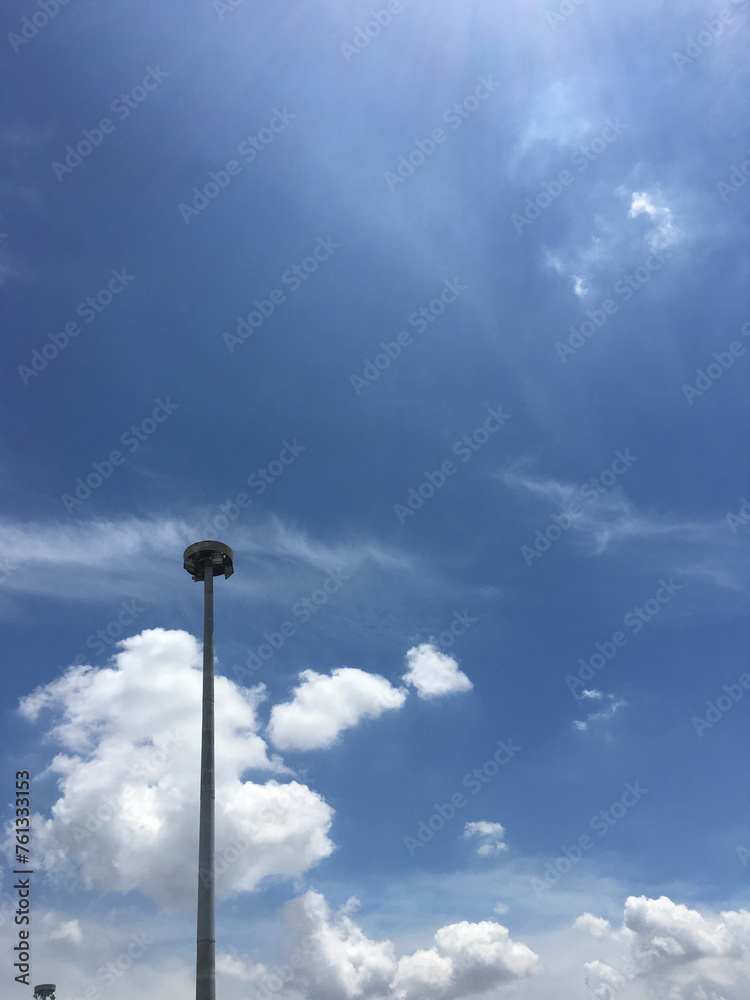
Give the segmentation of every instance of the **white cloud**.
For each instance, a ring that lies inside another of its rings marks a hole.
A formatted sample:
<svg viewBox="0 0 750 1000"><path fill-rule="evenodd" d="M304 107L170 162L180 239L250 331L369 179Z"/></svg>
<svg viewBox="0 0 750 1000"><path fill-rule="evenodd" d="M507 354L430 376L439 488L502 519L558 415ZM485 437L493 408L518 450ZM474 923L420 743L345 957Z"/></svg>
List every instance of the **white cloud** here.
<svg viewBox="0 0 750 1000"><path fill-rule="evenodd" d="M711 523L679 521L665 514L661 515L654 512L643 513L630 501L617 483L603 492L588 481L578 484L535 475L528 470L529 462L518 462L514 466L501 470L497 475L504 484L520 493L529 493L537 497L555 513L569 508L571 504L585 502L583 509L572 519L567 531L589 543L596 555L602 554L618 543L635 540L647 541L651 547L656 541L705 542L715 546L717 539L727 535L725 522ZM596 500L590 499L589 492L581 492L585 487L597 489Z"/></svg>
<svg viewBox="0 0 750 1000"><path fill-rule="evenodd" d="M245 982L252 981L253 975L253 969L241 960L229 954L223 953L217 953L215 957L216 970L217 974L226 975L239 979Z"/></svg>
<svg viewBox="0 0 750 1000"><path fill-rule="evenodd" d="M189 578L180 568L182 550L198 538L216 536L207 520L216 511L197 511L191 519L151 518L94 519L69 522L27 522L0 518L0 530L9 554L3 563L2 590L56 596L63 598L101 601L131 593L163 605L165 594L183 592ZM371 540L338 541L329 545L312 540L277 517L265 517L246 510L244 523L233 525L232 540L236 572L227 590L228 598L246 599L249 595L262 600L274 599L286 606L318 578L320 574L343 569L351 574L365 566L402 571L410 567L409 560ZM14 559L15 552L23 553L22 562ZM144 560L148 561L149 573L143 574Z"/></svg>
<svg viewBox="0 0 750 1000"><path fill-rule="evenodd" d="M674 574L679 584L686 578L698 584L693 597L685 587L677 600L659 613L661 621L677 617L694 621L707 615L713 622L718 614L734 615L739 612L750 581L750 535L728 531L726 508L719 508L713 518L690 519L673 510L640 509L623 491L625 475L604 493L592 484L600 481L601 469L589 479L578 483L536 474L534 459L526 457L496 471L495 477L525 500L534 499L539 503L529 510L524 542L531 547L535 546L536 529L544 533L554 516L565 524L560 541L553 543L562 547L575 547L586 556L623 558L653 572L654 591L643 591L638 606L654 597L660 580ZM705 592L721 588L723 599L719 613L717 602L705 600ZM574 515L568 513L574 503ZM741 503L737 500L732 514Z"/></svg>
<svg viewBox="0 0 750 1000"><path fill-rule="evenodd" d="M600 700L603 698L603 693L596 689L585 689L581 692L580 697L581 699Z"/></svg>
<svg viewBox="0 0 750 1000"><path fill-rule="evenodd" d="M538 958L526 945L512 941L507 928L495 922L485 921L474 923L463 921L441 928L435 935L436 951L453 962L453 983L448 995L458 997L497 989L501 985L535 974L538 966Z"/></svg>
<svg viewBox="0 0 750 1000"><path fill-rule="evenodd" d="M330 747L343 731L356 725L364 718L376 718L385 711L401 708L407 693L402 689L396 689L383 677L354 668L344 667L334 670L330 676L318 674L311 670L305 670L300 674L301 684L294 690L292 701L274 706L268 728L269 737L275 745L283 749L291 748L305 750Z"/></svg>
<svg viewBox="0 0 750 1000"><path fill-rule="evenodd" d="M605 696L608 703L606 707L597 712L589 714L585 720L574 720L574 727L579 731L585 731L589 729L592 723L596 723L608 720L613 717L618 710L627 704L623 699L616 699L614 695L609 694ZM592 697L600 700L603 696L598 692L588 692L584 691L581 697Z"/></svg>
<svg viewBox="0 0 750 1000"><path fill-rule="evenodd" d="M611 211L592 212L592 218L586 221L581 233L572 236L568 245L556 248L544 247L542 262L569 283L578 299L596 301L613 293L616 280L637 267L645 265L645 261L652 254L664 255L662 262L671 260L686 240L686 233L675 223L675 211L660 193L643 191L637 192L626 186L620 186L615 193L618 202ZM678 208L676 213L682 217L686 213ZM623 205L627 205L627 216L623 216Z"/></svg>
<svg viewBox="0 0 750 1000"><path fill-rule="evenodd" d="M155 907L146 906L147 913L131 899L111 908L103 896L82 903L82 908L89 913L78 920L82 936L81 943L48 932L59 922L60 914L43 910L41 881L37 879L35 897L36 903L34 921L38 921L34 946L32 983L50 981L58 983L57 1000L82 1000L86 997L102 1000L155 1000L188 997L195 994L195 968L194 949L176 947L176 925ZM15 942L11 936L12 921L7 921L0 931L0 945L10 956L12 945L18 943L17 928ZM247 1000L247 994L232 995L232 1000ZM71 897L64 905L73 907L78 900ZM2 995L10 999L13 991L4 989ZM178 918L177 927L183 927L182 921ZM230 1000L222 989L221 997ZM25 991L17 989L22 999Z"/></svg>
<svg viewBox="0 0 750 1000"><path fill-rule="evenodd" d="M408 669L403 678L404 682L415 687L420 698L428 699L453 693L471 690L473 686L470 680L459 668L456 660L446 654L439 652L431 643L424 643L409 650L406 655Z"/></svg>
<svg viewBox="0 0 750 1000"><path fill-rule="evenodd" d="M378 942L369 939L345 911L332 915L324 896L309 890L305 895L286 905L286 919L298 946L297 951L302 960L301 967L307 983L310 1000L351 1000L358 997L381 997L387 995L396 967L391 941Z"/></svg>
<svg viewBox="0 0 750 1000"><path fill-rule="evenodd" d="M479 841L477 848L477 854L481 856L492 856L507 850L507 845L504 841L505 829L500 823L485 821L475 821L465 823L464 837L468 839L475 838Z"/></svg>
<svg viewBox="0 0 750 1000"><path fill-rule="evenodd" d="M82 930L77 919L62 922L55 928L48 933L51 940L62 940L77 944L83 940Z"/></svg>
<svg viewBox="0 0 750 1000"><path fill-rule="evenodd" d="M575 920L574 927L587 931L595 937L607 937L611 932L611 928L609 923L606 919L598 917L590 913L584 913Z"/></svg>
<svg viewBox="0 0 750 1000"><path fill-rule="evenodd" d="M591 1000L613 1000L614 994L626 984L626 979L610 966L603 962L597 960L584 963L584 981L590 995Z"/></svg>
<svg viewBox="0 0 750 1000"><path fill-rule="evenodd" d="M629 212L629 218L635 218L642 214L653 220L654 225L652 230L647 237L647 244L652 252L664 250L674 245L680 239L680 232L674 224L672 210L665 204L657 205L658 196L649 193L645 192L633 192Z"/></svg>
<svg viewBox="0 0 750 1000"><path fill-rule="evenodd" d="M233 955L221 952L216 954L216 973L240 980L245 983L251 983L257 986L269 973L268 967L262 963L249 964Z"/></svg>
<svg viewBox="0 0 750 1000"><path fill-rule="evenodd" d="M654 899L630 896L626 901L623 925L633 933L631 948L639 970L644 971L655 968L665 968L675 964L691 962L708 957L736 957L743 951L747 953L750 929L750 913L743 911L725 913L717 917L706 917L682 904L677 904L665 896Z"/></svg>
<svg viewBox="0 0 750 1000"><path fill-rule="evenodd" d="M539 959L527 946L514 942L505 926L489 921L474 923L462 922L446 926L436 931L433 948L418 950L396 961L392 942L369 939L343 908L333 915L322 895L311 891L286 906L287 922L297 943L309 1000L379 1000L388 996L400 1000L449 1000L478 995L495 995L500 987L535 974Z"/></svg>
<svg viewBox="0 0 750 1000"><path fill-rule="evenodd" d="M495 473L496 478L523 497L532 497L539 501L539 507L528 526L528 544L533 544L535 527L543 531L552 521L552 516L567 512L576 501L579 505L563 532L559 545L579 545L585 554L594 556L626 554L628 559L653 568L655 584L665 571L695 579L699 582L737 595L737 605L750 584L748 556L750 534L735 534L727 530L726 510L721 508L714 520L689 520L672 511L641 510L616 483L603 494L591 482L599 482L599 474L583 482L576 483L537 475L531 458L522 458ZM695 615L702 611L698 601L687 611L687 599L681 595L679 613ZM590 499L590 489L597 489L595 501ZM643 600L654 596L644 592Z"/></svg>
<svg viewBox="0 0 750 1000"><path fill-rule="evenodd" d="M575 926L591 931L595 936L620 943L623 952L621 969L617 970L600 960L584 963L585 977L594 997L609 1000L615 991L627 983L643 985L647 995L667 996L672 1000L696 1000L720 995L727 1000L742 1000L750 993L750 912L744 910L724 911L719 914L703 913L662 896L657 899L630 896L626 899L622 930L610 933L608 922L587 913L578 919Z"/></svg>
<svg viewBox="0 0 750 1000"><path fill-rule="evenodd" d="M423 999L442 997L447 994L453 975L453 964L450 958L440 955L433 949L428 950L420 950L399 960L393 987L396 998L418 997Z"/></svg>
<svg viewBox="0 0 750 1000"><path fill-rule="evenodd" d="M77 667L23 699L19 711L29 722L36 722L42 713L50 713L47 738L63 747L50 766L61 791L49 818L35 817L39 866L59 877L80 877L86 887L100 891L140 891L166 905L193 899L195 888L198 807L196 784L200 769L201 653L197 641L186 632L155 629L125 640L110 666L103 669ZM249 768L279 776L290 772L277 757L269 757L265 743L259 735L256 709L265 696L262 686L249 691L218 675L215 687L216 736L217 896L252 890L269 876L296 878L334 850L327 835L334 812L318 794L296 781L281 783L273 777L261 785L241 778Z"/></svg>

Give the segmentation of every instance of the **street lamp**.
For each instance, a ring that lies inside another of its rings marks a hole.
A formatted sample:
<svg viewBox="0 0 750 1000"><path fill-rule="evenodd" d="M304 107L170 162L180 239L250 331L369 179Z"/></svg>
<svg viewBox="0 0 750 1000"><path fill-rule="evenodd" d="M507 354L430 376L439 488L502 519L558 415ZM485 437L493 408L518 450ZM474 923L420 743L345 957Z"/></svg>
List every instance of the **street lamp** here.
<svg viewBox="0 0 750 1000"><path fill-rule="evenodd" d="M196 976L196 1000L215 1000L215 931L214 852L215 777L214 754L214 644L213 577L222 574L227 578L233 574L233 553L231 548L217 541L202 541L189 546L184 553L184 567L196 582L204 581L203 692L200 803Z"/></svg>
<svg viewBox="0 0 750 1000"><path fill-rule="evenodd" d="M34 987L34 991L33 996L34 1000L55 1000L55 996L56 984L43 984Z"/></svg>

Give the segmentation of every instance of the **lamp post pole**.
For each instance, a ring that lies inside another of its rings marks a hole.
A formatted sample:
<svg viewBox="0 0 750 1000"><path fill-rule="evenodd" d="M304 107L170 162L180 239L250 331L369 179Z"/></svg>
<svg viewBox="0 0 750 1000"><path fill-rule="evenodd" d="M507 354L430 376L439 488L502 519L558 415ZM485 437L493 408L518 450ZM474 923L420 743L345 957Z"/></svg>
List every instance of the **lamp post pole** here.
<svg viewBox="0 0 750 1000"><path fill-rule="evenodd" d="M197 922L196 983L196 1000L215 1000L215 885L214 876L215 814L214 706L214 637L213 576L223 574L227 579L233 572L233 551L227 546L217 541L202 541L189 546L184 552L184 567L196 582L204 581L203 687L199 839L199 866Z"/></svg>

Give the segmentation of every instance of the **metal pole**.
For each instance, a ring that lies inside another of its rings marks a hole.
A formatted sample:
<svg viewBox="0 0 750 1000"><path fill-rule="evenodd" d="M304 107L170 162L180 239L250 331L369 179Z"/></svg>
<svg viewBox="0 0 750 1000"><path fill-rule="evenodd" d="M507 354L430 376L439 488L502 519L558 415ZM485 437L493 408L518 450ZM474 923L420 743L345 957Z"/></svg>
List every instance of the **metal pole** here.
<svg viewBox="0 0 750 1000"><path fill-rule="evenodd" d="M214 868L215 814L214 724L214 657L213 562L207 559L204 563L204 622L202 734L201 765L198 903L197 922L196 1000L215 1000L215 891Z"/></svg>
<svg viewBox="0 0 750 1000"><path fill-rule="evenodd" d="M214 633L213 580L215 575L224 575L226 579L233 574L233 553L231 547L216 541L202 541L189 546L183 554L184 568L195 582L204 581L204 625L202 726L199 837L199 862L196 965L196 1000L215 1000L215 876L214 865L215 843L215 769L214 746Z"/></svg>

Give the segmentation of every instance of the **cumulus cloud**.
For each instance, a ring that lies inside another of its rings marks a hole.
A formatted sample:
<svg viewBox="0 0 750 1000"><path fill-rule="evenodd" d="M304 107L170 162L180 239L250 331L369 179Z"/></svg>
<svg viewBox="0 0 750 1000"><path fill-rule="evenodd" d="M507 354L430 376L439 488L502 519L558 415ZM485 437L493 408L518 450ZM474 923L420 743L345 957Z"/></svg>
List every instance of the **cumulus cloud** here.
<svg viewBox="0 0 750 1000"><path fill-rule="evenodd" d="M682 904L677 904L667 897L663 896L656 900L643 897L629 897L626 902L623 926L633 933L631 948L638 969L642 971L657 968L666 968L707 958L736 958L743 954L747 955L750 942L750 914L746 911L730 911L715 917L706 917Z"/></svg>
<svg viewBox="0 0 750 1000"><path fill-rule="evenodd" d="M446 996L453 977L453 964L450 958L441 955L434 949L420 950L399 960L398 967L393 986L396 997L401 998L419 997L425 1000Z"/></svg>
<svg viewBox="0 0 750 1000"><path fill-rule="evenodd" d="M590 996L591 1000L613 1000L614 995L626 984L626 978L602 961L596 960L584 963L584 980Z"/></svg>
<svg viewBox="0 0 750 1000"><path fill-rule="evenodd" d="M465 839L474 839L478 840L477 854L481 856L492 856L507 850L507 845L504 841L505 830L501 823L485 821L475 821L465 823L464 835Z"/></svg>
<svg viewBox="0 0 750 1000"><path fill-rule="evenodd" d="M309 890L305 895L287 904L285 917L296 943L301 962L301 970L307 982L310 1000L351 1000L358 997L379 997L387 995L397 966L391 941L380 942L369 939L344 909L333 915L323 895Z"/></svg>
<svg viewBox="0 0 750 1000"><path fill-rule="evenodd" d="M496 990L504 985L537 973L538 957L525 945L511 940L508 929L492 920L475 923L464 921L442 928L435 933L435 948L430 951L441 958L448 959L451 967L451 977L439 995L447 1000ZM401 994L405 1000L420 1000L423 990L415 983L416 988Z"/></svg>
<svg viewBox="0 0 750 1000"><path fill-rule="evenodd" d="M408 669L403 678L404 683L414 686L420 698L429 699L453 693L471 690L473 686L470 680L459 668L456 660L446 654L439 652L431 643L424 643L407 651L406 658Z"/></svg>
<svg viewBox="0 0 750 1000"><path fill-rule="evenodd" d="M286 919L296 941L310 1000L376 1000L392 996L400 1000L457 1000L468 996L496 995L497 989L536 973L539 959L527 946L513 941L505 927L489 920L477 923L462 922L446 926L436 931L433 948L419 950L396 960L392 942L369 939L352 919L346 907L333 915L322 895L311 891L287 905Z"/></svg>
<svg viewBox="0 0 750 1000"><path fill-rule="evenodd" d="M599 938L608 936L611 932L611 927L608 920L596 916L587 912L578 917L574 923L574 927L587 931L595 937Z"/></svg>
<svg viewBox="0 0 750 1000"><path fill-rule="evenodd" d="M291 702L274 706L268 726L269 737L278 748L304 750L331 747L343 731L356 725L364 718L376 718L386 711L400 708L405 701L406 691L392 687L387 679L355 668L343 667L333 671L331 675L322 675L308 669L300 674L301 684L294 690Z"/></svg>
<svg viewBox="0 0 750 1000"><path fill-rule="evenodd" d="M576 925L603 939L607 938L623 947L622 966L619 971L598 960L585 964L585 977L594 997L607 1000L627 982L644 984L648 994L669 996L671 1000L695 1000L721 996L725 1000L740 1000L750 994L750 912L743 910L725 911L718 914L703 913L663 896L657 899L630 896L626 899L622 928L612 932L607 922L587 913L578 918Z"/></svg>
<svg viewBox="0 0 750 1000"><path fill-rule="evenodd" d="M23 699L19 711L31 723L48 714L46 738L62 747L48 769L57 776L60 795L47 818L35 817L37 848L42 867L55 876L80 878L86 888L104 891L141 891L165 905L191 900L195 890L198 809L196 783L200 768L201 654L197 641L185 632L154 629L120 642L120 650L107 668L77 667ZM270 756L258 731L257 707L265 697L263 687L244 689L223 676L216 676L216 890L219 897L253 889L268 876L295 878L332 852L334 846L327 836L334 812L321 796L296 781L278 781L291 773L277 756ZM271 776L264 784L242 779L249 768Z"/></svg>

